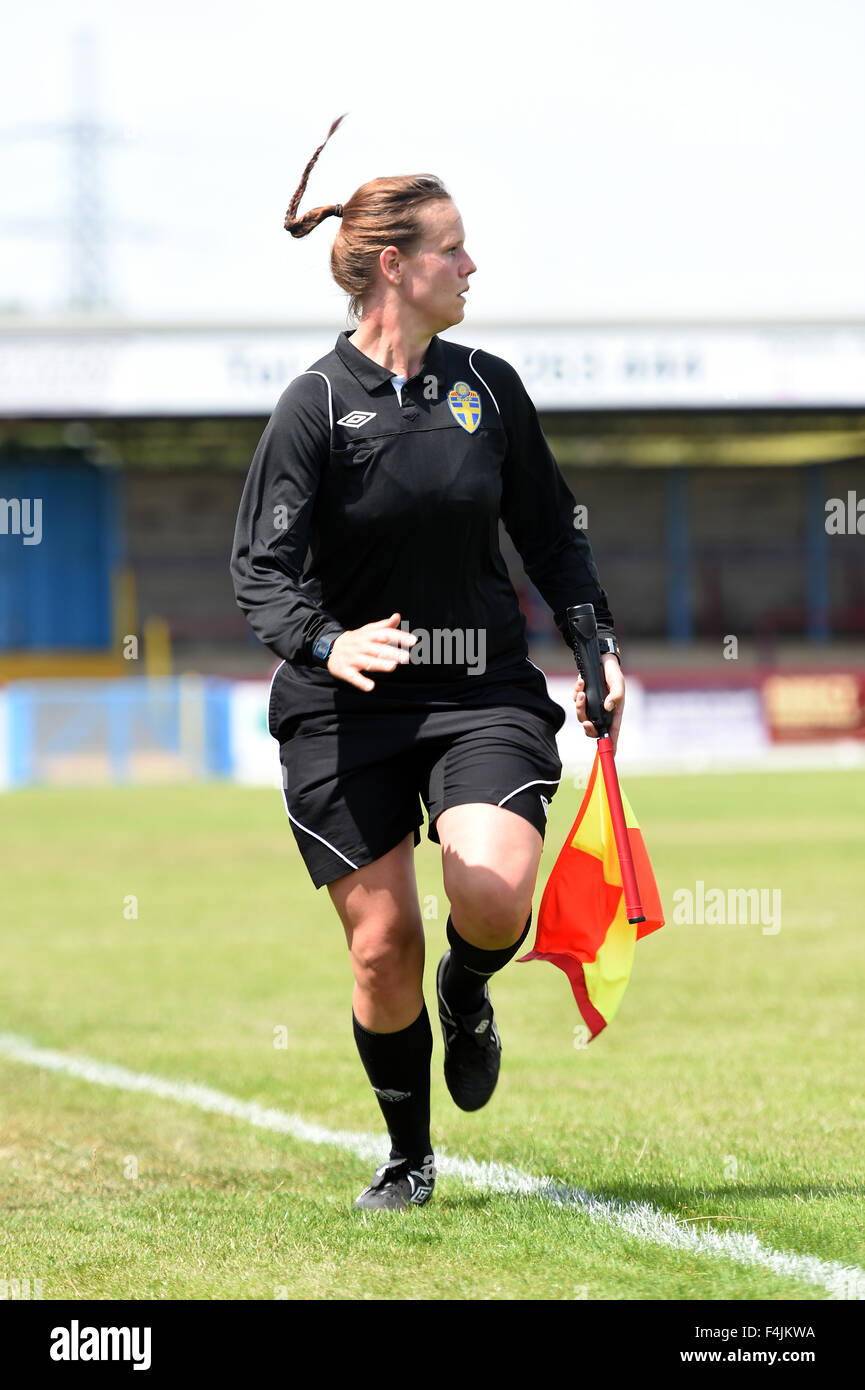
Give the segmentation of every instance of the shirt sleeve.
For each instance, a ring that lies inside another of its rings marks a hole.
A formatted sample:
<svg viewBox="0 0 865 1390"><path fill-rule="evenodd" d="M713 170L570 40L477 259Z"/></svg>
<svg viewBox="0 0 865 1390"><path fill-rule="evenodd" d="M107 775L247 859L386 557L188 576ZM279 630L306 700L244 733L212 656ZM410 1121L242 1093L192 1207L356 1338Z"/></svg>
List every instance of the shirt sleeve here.
<svg viewBox="0 0 865 1390"><path fill-rule="evenodd" d="M594 606L599 635L613 634L613 619L586 534L574 525L576 502L559 469L543 433L535 408L517 372L503 360L486 358L497 366L490 374L507 437L507 450L503 468L501 518L523 561L527 574L551 609L555 623L570 648L565 610L570 606L588 602Z"/></svg>
<svg viewBox="0 0 865 1390"><path fill-rule="evenodd" d="M289 661L310 664L312 646L319 636L335 636L345 627L317 604L301 582L308 551L312 514L321 475L329 457L330 432L327 384L318 376L306 375L296 378L282 394L256 448L241 497L229 567L237 603L258 638L275 654Z"/></svg>

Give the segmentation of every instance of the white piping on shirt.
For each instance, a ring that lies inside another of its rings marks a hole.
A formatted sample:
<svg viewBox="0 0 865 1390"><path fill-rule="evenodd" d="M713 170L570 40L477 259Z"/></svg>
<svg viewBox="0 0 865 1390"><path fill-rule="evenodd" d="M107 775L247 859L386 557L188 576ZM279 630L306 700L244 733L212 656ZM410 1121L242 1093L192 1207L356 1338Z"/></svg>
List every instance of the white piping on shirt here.
<svg viewBox="0 0 865 1390"><path fill-rule="evenodd" d="M270 702L272 698L273 688L276 677L286 662L284 658L283 660L275 670L271 679L267 699L265 714L265 720L269 729L269 714Z"/></svg>
<svg viewBox="0 0 865 1390"><path fill-rule="evenodd" d="M496 399L489 385L477 369L472 366L472 359L475 353L479 349L475 348L471 352L469 356L468 365L471 371L475 374L485 387L492 400L497 412L502 415Z"/></svg>
<svg viewBox="0 0 865 1390"><path fill-rule="evenodd" d="M310 369L300 374L313 374L321 376L327 384L328 394L329 423L332 431L334 423L333 414L333 408L331 384L326 374L316 369Z"/></svg>

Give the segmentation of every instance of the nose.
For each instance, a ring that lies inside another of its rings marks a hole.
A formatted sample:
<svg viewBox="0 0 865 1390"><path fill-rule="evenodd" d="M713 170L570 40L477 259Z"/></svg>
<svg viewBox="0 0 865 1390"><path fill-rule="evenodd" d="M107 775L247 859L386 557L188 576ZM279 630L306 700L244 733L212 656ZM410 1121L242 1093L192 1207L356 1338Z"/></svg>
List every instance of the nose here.
<svg viewBox="0 0 865 1390"><path fill-rule="evenodd" d="M466 261L463 268L463 273L467 276L473 274L477 268L470 256L466 252Z"/></svg>

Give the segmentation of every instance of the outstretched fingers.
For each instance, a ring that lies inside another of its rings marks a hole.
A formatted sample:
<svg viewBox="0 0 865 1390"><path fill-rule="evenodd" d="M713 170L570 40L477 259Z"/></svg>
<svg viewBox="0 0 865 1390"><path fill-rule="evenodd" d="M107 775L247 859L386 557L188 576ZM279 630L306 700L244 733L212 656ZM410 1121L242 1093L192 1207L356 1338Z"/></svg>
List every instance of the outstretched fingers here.
<svg viewBox="0 0 865 1390"><path fill-rule="evenodd" d="M327 665L331 674L364 691L374 690L374 682L362 673L370 671L393 671L398 664L407 664L410 659L409 649L417 640L416 636L400 627L400 613L393 613L390 618L369 623L358 629L344 632L334 642Z"/></svg>

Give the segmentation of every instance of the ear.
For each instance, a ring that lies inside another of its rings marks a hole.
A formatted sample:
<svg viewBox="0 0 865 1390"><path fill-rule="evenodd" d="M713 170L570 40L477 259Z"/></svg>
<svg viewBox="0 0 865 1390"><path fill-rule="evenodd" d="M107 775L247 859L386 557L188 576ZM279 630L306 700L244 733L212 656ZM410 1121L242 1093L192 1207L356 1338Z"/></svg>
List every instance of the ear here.
<svg viewBox="0 0 865 1390"><path fill-rule="evenodd" d="M399 284L401 279L402 265L401 252L394 246L388 246L380 253L379 262L383 274L388 281L393 284Z"/></svg>

